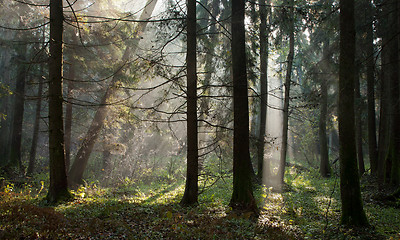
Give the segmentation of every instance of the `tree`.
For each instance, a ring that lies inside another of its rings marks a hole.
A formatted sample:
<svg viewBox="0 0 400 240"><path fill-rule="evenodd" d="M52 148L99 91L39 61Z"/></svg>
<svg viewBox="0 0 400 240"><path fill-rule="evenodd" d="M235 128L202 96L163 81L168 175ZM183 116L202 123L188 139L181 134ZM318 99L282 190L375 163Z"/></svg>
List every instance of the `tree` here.
<svg viewBox="0 0 400 240"><path fill-rule="evenodd" d="M280 156L280 161L278 171L278 180L280 185L283 186L284 180L285 169L287 153L288 139L288 133L289 111L290 90L291 84L291 80L292 70L294 55L294 2L295 1L291 0L289 4L289 27L288 31L289 35L289 51L287 59L287 64L285 81L284 86L285 91L283 111L282 128L282 142Z"/></svg>
<svg viewBox="0 0 400 240"><path fill-rule="evenodd" d="M187 126L187 171L185 191L181 203L183 205L192 205L197 203L198 191L198 136L197 113L197 74L196 51L196 0L187 0L187 53L186 57L187 73Z"/></svg>
<svg viewBox="0 0 400 240"><path fill-rule="evenodd" d="M130 45L126 48L119 68L112 78L111 82L107 88L93 119L91 124L76 155L73 163L69 172L70 180L70 186L76 186L82 182L83 174L85 170L94 146L99 136L100 132L103 127L108 111L107 105L112 96L116 93L117 88L116 83L121 76L124 70L124 66L129 62L130 57L135 51L140 40L140 35L146 28L148 22L144 21L139 23L137 30L137 34L132 41L129 42ZM140 17L141 20L146 20L150 18L157 2L157 0L148 0Z"/></svg>
<svg viewBox="0 0 400 240"><path fill-rule="evenodd" d="M63 5L62 0L52 0L50 3L50 45L49 68L49 143L50 165L50 186L48 191L47 200L51 203L56 203L61 201L70 199L72 197L68 190L68 184L65 160L64 146L63 115L62 73L63 59L62 50L63 52Z"/></svg>
<svg viewBox="0 0 400 240"><path fill-rule="evenodd" d="M389 63L389 54L388 43L391 38L388 32L389 31L388 22L387 16L390 11L389 6L387 3L389 1L382 1L380 11L378 17L380 24L377 28L378 32L378 36L382 38L382 47L380 56L381 58L380 81L380 90L379 88L380 99L379 130L378 145L378 180L381 185L386 181L387 174L386 169L388 158L388 151L390 131L390 91L389 70L390 72Z"/></svg>
<svg viewBox="0 0 400 240"><path fill-rule="evenodd" d="M258 139L257 153L258 167L258 171L257 175L259 179L262 179L265 173L265 179L269 179L271 174L269 162L264 165L264 155L265 137L267 117L268 93L268 77L267 73L268 67L268 44L269 30L267 24L268 15L267 6L267 2L269 5L269 1L259 0L260 22L261 20L260 27L260 83L261 93L260 110L260 121Z"/></svg>
<svg viewBox="0 0 400 240"><path fill-rule="evenodd" d="M373 14L372 3L368 0L364 0L364 5L366 20L365 19L366 27L366 55L365 53L367 64L366 62L367 91L368 130L368 147L371 172L373 175L377 175L378 169L378 156L377 151L376 128L375 103L375 78L374 73L375 69L374 52L373 24Z"/></svg>
<svg viewBox="0 0 400 240"><path fill-rule="evenodd" d="M400 152L399 148L400 144L400 128L397 123L400 119L399 88L399 75L398 66L399 56L398 51L399 47L398 38L399 21L397 1L387 0L380 3L381 9L379 33L382 37L382 46L381 57L382 61L381 74L381 101L378 154L379 154L378 171L378 179L381 185L386 184L400 185Z"/></svg>
<svg viewBox="0 0 400 240"><path fill-rule="evenodd" d="M319 135L320 157L320 173L322 177L329 177L331 172L330 170L329 159L328 145L327 141L326 126L328 110L328 95L329 77L326 77L320 80L321 90L320 114L319 125ZM324 70L325 76L328 76L327 66L329 62L331 56L329 48L330 48L329 40L325 40L323 45L322 68Z"/></svg>
<svg viewBox="0 0 400 240"><path fill-rule="evenodd" d="M25 43L22 48L17 49L18 67L16 79L15 97L14 106L13 122L12 127L11 140L10 159L7 166L14 166L18 167L21 174L24 174L24 167L22 164L21 154L22 132L24 111L25 95L25 86L27 66L27 59L26 55L27 51L27 46ZM21 19L21 26L24 25Z"/></svg>
<svg viewBox="0 0 400 240"><path fill-rule="evenodd" d="M338 112L339 124L339 137L340 147L339 151L340 165L340 183L342 207L341 224L362 226L369 225L363 207L361 196L357 163L355 139L354 93L355 61L355 31L354 8L354 0L340 0L340 36L339 81L339 108Z"/></svg>
<svg viewBox="0 0 400 240"><path fill-rule="evenodd" d="M29 162L27 172L28 175L32 175L34 171L36 160L35 162L36 156L37 146L39 134L40 122L42 103L43 86L44 82L43 80L44 76L39 76L39 84L38 88L36 104L35 117L32 141L29 158ZM40 73L43 74L44 72L44 64L40 64ZM43 30L43 34L44 36L44 32Z"/></svg>
<svg viewBox="0 0 400 240"><path fill-rule="evenodd" d="M398 33L400 29L399 26L399 9L400 4L396 1L393 0L386 3L389 7L390 11L388 16L390 29L389 32L391 37L388 46L390 52L389 55L389 69L390 87L391 91L390 94L391 110L390 141L389 151L390 157L391 165L388 170L389 173L390 183L395 186L400 186L400 114L400 93L399 68L399 39Z"/></svg>
<svg viewBox="0 0 400 240"><path fill-rule="evenodd" d="M233 190L232 197L230 201L230 205L233 209L242 210L249 210L255 212L258 210L254 199L251 178L251 163L249 149L249 115L246 64L245 41L244 10L245 0L232 0L232 18L231 22L232 40L231 44L232 56L233 95L234 115L234 128L233 151Z"/></svg>

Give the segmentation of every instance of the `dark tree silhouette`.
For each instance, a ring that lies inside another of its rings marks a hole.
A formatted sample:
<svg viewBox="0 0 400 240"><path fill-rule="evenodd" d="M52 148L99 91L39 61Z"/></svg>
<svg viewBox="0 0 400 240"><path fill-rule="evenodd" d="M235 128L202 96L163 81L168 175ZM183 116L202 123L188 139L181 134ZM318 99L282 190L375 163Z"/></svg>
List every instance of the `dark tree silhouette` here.
<svg viewBox="0 0 400 240"><path fill-rule="evenodd" d="M197 80L196 45L196 0L187 0L187 53L186 57L187 73L187 147L187 170L185 191L181 203L183 205L192 205L197 203L198 193L198 135L197 112Z"/></svg>
<svg viewBox="0 0 400 240"><path fill-rule="evenodd" d="M63 47L63 5L62 0L52 0L50 3L50 45L49 68L49 143L50 165L50 186L48 191L47 200L51 203L56 203L71 198L71 195L68 190L68 185L65 161L64 145L63 118L62 75L63 57L62 53Z"/></svg>
<svg viewBox="0 0 400 240"><path fill-rule="evenodd" d="M354 92L355 64L355 31L354 8L354 0L340 0L340 49L339 82L339 139L340 147L339 151L340 161L340 183L342 207L341 223L347 225L356 225L360 226L369 225L364 211L361 196L357 162L355 132Z"/></svg>
<svg viewBox="0 0 400 240"><path fill-rule="evenodd" d="M254 199L251 178L251 163L249 149L249 119L248 96L247 85L246 64L245 41L244 10L245 0L232 0L232 18L231 22L232 40L231 46L232 52L233 95L234 113L234 129L233 152L233 191L230 206L234 209L244 209L253 211L257 211L256 203Z"/></svg>

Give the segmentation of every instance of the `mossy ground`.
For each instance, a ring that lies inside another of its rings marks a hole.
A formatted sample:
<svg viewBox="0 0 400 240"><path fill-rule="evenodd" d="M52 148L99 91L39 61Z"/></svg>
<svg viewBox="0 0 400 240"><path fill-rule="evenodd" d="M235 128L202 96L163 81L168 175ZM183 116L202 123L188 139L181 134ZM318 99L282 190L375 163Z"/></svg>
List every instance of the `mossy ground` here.
<svg viewBox="0 0 400 240"><path fill-rule="evenodd" d="M317 173L298 172L292 168L287 171L286 180L289 190L283 193L274 192L271 188L258 187L255 193L261 213L255 220L250 214L233 212L228 206L231 192L231 178L221 179L199 196L199 205L192 207L181 207L179 203L184 189L184 182L154 182L150 184L139 184L128 180L123 184L113 188L102 188L93 183L88 184L74 192L76 200L53 207L39 206L47 189L27 185L17 188L8 183L3 185L0 195L0 239L400 239L400 227L399 223L400 211L398 203L388 205L381 201L374 200L375 188L368 179L362 181L362 187L366 213L373 228L358 229L339 226L340 210L338 178L326 179L320 178Z"/></svg>

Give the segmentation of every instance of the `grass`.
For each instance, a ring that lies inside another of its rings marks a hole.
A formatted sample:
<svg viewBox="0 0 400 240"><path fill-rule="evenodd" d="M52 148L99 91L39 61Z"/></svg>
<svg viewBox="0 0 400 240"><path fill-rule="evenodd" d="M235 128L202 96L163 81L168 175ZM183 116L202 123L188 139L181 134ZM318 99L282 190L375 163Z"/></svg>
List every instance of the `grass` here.
<svg viewBox="0 0 400 240"><path fill-rule="evenodd" d="M217 182L199 196L199 206L184 208L178 204L183 194L184 182L165 183L156 181L150 184L137 184L127 179L125 183L115 188L101 188L92 182L74 192L76 200L53 207L41 206L41 201L46 191L41 184L27 185L17 189L10 184L4 185L0 193L0 239L400 239L399 210L398 206L389 206L373 200L370 193L369 181L362 181L363 195L369 199L364 199L366 212L373 228L360 229L343 227L338 224L340 215L339 182L335 178L323 179L313 172L298 172L293 168L289 168L286 175L289 190L281 194L265 187L255 188L255 194L262 214L257 220L245 215L237 215L228 207L231 191L231 179L227 177Z"/></svg>

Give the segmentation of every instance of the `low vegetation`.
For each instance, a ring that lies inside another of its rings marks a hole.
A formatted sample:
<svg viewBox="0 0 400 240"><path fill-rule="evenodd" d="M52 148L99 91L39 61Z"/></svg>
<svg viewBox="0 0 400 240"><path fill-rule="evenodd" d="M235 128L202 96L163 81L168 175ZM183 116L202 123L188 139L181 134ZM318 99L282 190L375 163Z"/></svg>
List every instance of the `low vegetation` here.
<svg viewBox="0 0 400 240"><path fill-rule="evenodd" d="M228 206L231 194L231 177L220 178L200 195L198 206L187 208L182 207L178 204L183 194L184 183L181 179L177 182L160 180L151 183L135 182L127 178L116 187L101 187L98 182L89 182L74 192L75 200L55 206L47 206L43 199L47 184L39 179L46 176L37 176L22 184L14 184L3 179L0 197L0 239L400 239L400 227L399 223L400 209L400 202L381 198L375 187L373 179L367 175L362 178L362 188L366 212L373 227L364 229L346 228L338 225L340 214L340 201L339 182L337 177L322 179L317 172L301 172L292 167L286 173L287 190L283 193L274 192L272 188L260 187L255 190L261 215L257 218L245 212L241 213L232 211Z"/></svg>

